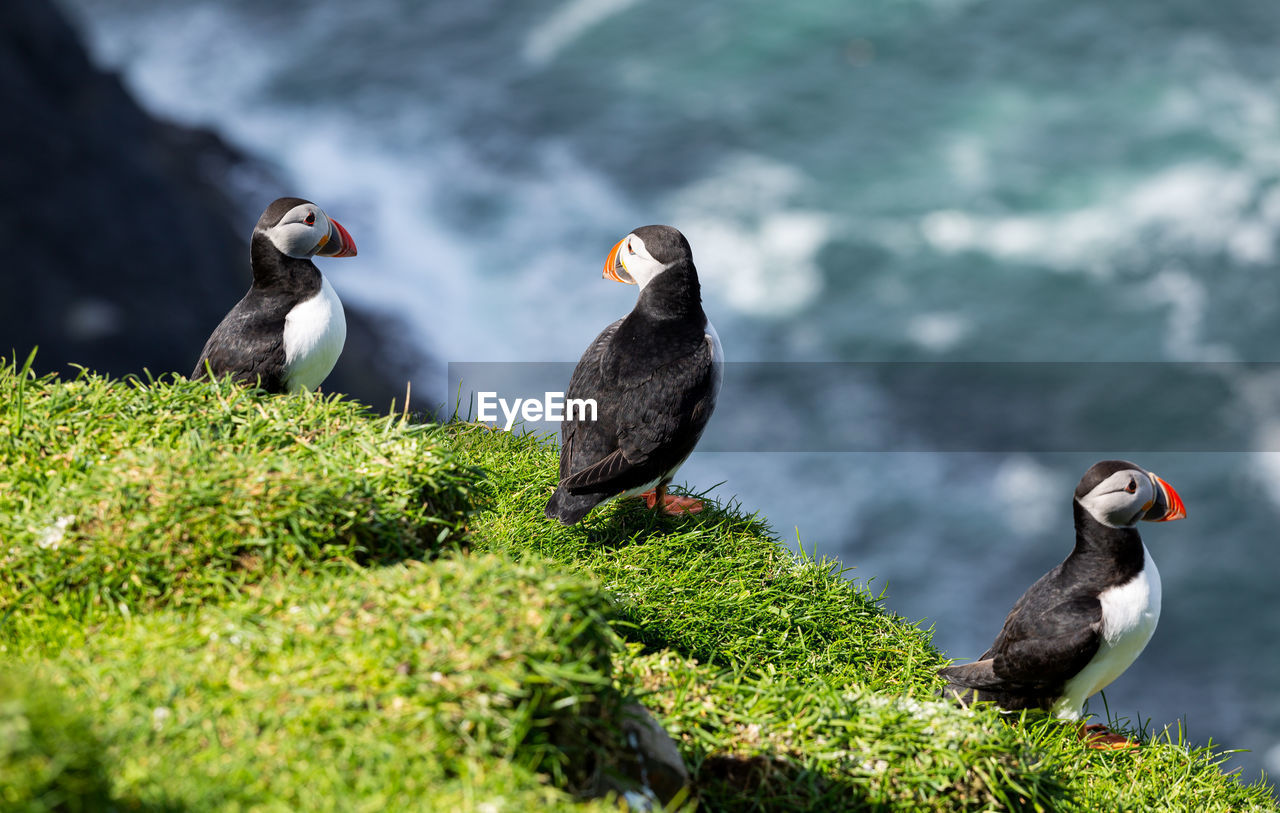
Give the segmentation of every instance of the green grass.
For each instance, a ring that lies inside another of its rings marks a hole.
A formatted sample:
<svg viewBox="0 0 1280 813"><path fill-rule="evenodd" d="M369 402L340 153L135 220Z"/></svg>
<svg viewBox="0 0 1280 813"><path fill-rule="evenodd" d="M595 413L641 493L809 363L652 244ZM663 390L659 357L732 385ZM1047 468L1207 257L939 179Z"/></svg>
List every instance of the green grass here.
<svg viewBox="0 0 1280 813"><path fill-rule="evenodd" d="M597 795L629 753L618 723L624 704L638 697L674 737L693 776L696 801L705 810L1274 810L1270 787L1222 775L1217 749L1190 747L1175 733L1130 752L1089 752L1068 727L1040 717L1008 721L988 709L967 710L934 701L938 655L926 631L897 617L835 562L794 555L755 516L714 501L698 516L671 520L619 501L569 529L542 517L555 477L555 450L548 443L467 424L429 426L375 415L337 397L273 396L220 383L40 379L11 363L0 369L0 747L0 810L584 810L614 806Z"/></svg>
<svg viewBox="0 0 1280 813"><path fill-rule="evenodd" d="M0 584L0 649L24 629L36 629L62 618L85 623L160 606L179 606L230 597L266 575L305 567L342 571L359 565L420 557L462 533L475 501L478 476L430 438L427 429L373 416L358 404L333 398L273 399L225 382L219 384L114 382L88 375L63 383L21 375L11 365L0 376L0 446L6 475L0 483L0 538L8 542L0 557L6 575Z"/></svg>
<svg viewBox="0 0 1280 813"><path fill-rule="evenodd" d="M567 799L537 777L542 772L567 789L584 785L580 759L610 734L598 721L621 701L610 675L616 642L604 620L611 602L596 586L572 576L489 557L447 557L432 564L408 563L347 576L273 579L231 605L153 613L86 638L38 665L39 682L56 688L76 708L96 708L119 799L146 807L184 809L376 810L417 808L423 800L508 798L536 806Z"/></svg>
<svg viewBox="0 0 1280 813"><path fill-rule="evenodd" d="M711 806L735 809L745 805L770 810L919 809L975 810L1065 806L1066 799L1060 776L1008 726L990 724L990 719L946 704L855 688L839 689L820 681L798 680L778 673L759 675L745 669L711 670L663 652L636 656L626 667L649 692L645 696L674 734L682 738L704 800Z"/></svg>
<svg viewBox="0 0 1280 813"><path fill-rule="evenodd" d="M784 668L794 679L820 679L833 684L853 682L874 690L935 689L933 670L944 663L930 644L928 633L885 611L879 598L843 576L839 562L798 557L781 544L761 518L745 515L737 505L718 506L681 520L657 516L636 501L618 501L592 514L581 525L566 528L545 518L542 511L556 481L555 449L531 435L496 434L478 424L449 424L443 432L460 458L489 472L495 508L475 518L473 545L517 557L530 554L546 557L596 578L622 599L621 618L630 625L624 635L653 648L670 648L712 665Z"/></svg>
<svg viewBox="0 0 1280 813"><path fill-rule="evenodd" d="M32 673L3 670L0 674L0 809L13 811L80 810L101 810L111 805L110 781L100 755L101 744L94 735L86 718L74 710L63 695L42 686Z"/></svg>

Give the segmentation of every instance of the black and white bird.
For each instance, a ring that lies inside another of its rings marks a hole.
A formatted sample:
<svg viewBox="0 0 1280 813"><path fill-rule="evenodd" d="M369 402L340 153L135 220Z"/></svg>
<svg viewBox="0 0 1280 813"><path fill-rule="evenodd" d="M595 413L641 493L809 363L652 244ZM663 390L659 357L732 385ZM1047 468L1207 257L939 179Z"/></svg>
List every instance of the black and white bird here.
<svg viewBox="0 0 1280 813"><path fill-rule="evenodd" d="M250 251L253 280L249 291L218 325L204 347L192 375L193 380L211 371L215 377L231 375L238 381L255 384L270 392L293 392L316 389L332 371L345 343L346 325L343 307L332 286L311 260L312 256L355 257L356 246L348 231L313 202L294 197L282 197L269 204L252 231Z"/></svg>
<svg viewBox="0 0 1280 813"><path fill-rule="evenodd" d="M615 244L605 261L603 277L639 287L637 303L628 315L605 328L584 352L573 373L565 400L593 399L597 404L596 421L569 414L561 425L560 484L546 506L546 515L567 525L578 522L595 506L618 496L641 496L649 506L673 514L701 511L701 501L665 493L675 473L693 451L715 407L723 372L723 353L718 336L702 309L699 281L688 241L677 229L662 225L640 227Z"/></svg>
<svg viewBox="0 0 1280 813"><path fill-rule="evenodd" d="M1111 683L1134 662L1154 634L1161 610L1161 576L1134 526L1140 521L1169 521L1185 517L1185 508L1177 492L1160 477L1124 460L1107 460L1092 465L1074 492L1075 547L1067 558L1033 584L1014 605L994 643L976 662L942 668L939 673L949 681L945 692L963 701L988 700L1007 710L1041 708L1064 720L1080 720L1086 699ZM1105 731L1105 726L1089 726L1100 731L1091 743L1097 747L1130 747L1128 739Z"/></svg>

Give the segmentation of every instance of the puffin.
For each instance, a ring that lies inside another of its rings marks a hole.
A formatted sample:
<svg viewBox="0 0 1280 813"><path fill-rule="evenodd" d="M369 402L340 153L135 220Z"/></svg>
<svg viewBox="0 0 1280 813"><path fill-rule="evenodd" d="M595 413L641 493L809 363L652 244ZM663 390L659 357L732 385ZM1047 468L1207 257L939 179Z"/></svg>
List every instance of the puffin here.
<svg viewBox="0 0 1280 813"><path fill-rule="evenodd" d="M271 393L296 392L316 389L331 372L345 344L346 324L343 306L332 286L312 261L312 257L356 257L356 245L346 229L314 203L298 197L280 197L266 208L253 230L249 247L253 282L248 292L222 320L205 344L191 377L196 379L211 372L214 377L231 375L238 381L256 385Z"/></svg>
<svg viewBox="0 0 1280 813"><path fill-rule="evenodd" d="M611 247L604 265L603 278L638 287L637 303L629 314L605 327L584 352L571 377L565 401L593 399L597 406L595 418L567 412L562 423L558 486L546 506L545 515L568 526L578 522L593 508L618 496L641 496L649 508L673 515L702 511L701 500L667 493L667 486L698 442L715 407L723 376L723 351L717 334L702 308L699 280L687 239L678 229L665 225L651 225L635 229Z"/></svg>
<svg viewBox="0 0 1280 813"><path fill-rule="evenodd" d="M1154 634L1161 610L1161 583L1159 572L1136 527L1139 521L1163 522L1184 518L1184 503L1173 487L1156 475L1126 460L1103 460L1090 467L1074 491L1075 546L1066 559L1035 582L1015 604L991 647L975 662L942 668L939 672L948 682L942 693L962 702L991 701L1004 710L1042 709L1063 720L1080 721L1086 699L1110 684L1134 662ZM1092 748L1133 748L1136 744L1096 723L1080 729Z"/></svg>

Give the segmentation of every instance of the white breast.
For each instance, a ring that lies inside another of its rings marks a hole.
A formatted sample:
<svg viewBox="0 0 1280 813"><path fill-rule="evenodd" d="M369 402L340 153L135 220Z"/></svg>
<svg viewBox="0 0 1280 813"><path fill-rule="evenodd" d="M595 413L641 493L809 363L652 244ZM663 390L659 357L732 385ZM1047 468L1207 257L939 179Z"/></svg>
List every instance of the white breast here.
<svg viewBox="0 0 1280 813"><path fill-rule="evenodd" d="M287 391L313 390L321 384L332 370L344 346L346 333L345 314L339 298L327 279L322 275L322 288L316 295L294 307L286 317L283 337L285 354L285 380Z"/></svg>
<svg viewBox="0 0 1280 813"><path fill-rule="evenodd" d="M1099 595L1102 611L1102 643L1097 653L1087 666L1066 684L1064 696L1054 707L1055 716L1067 719L1079 719L1085 700L1111 683L1135 661L1150 640L1156 628L1161 610L1162 588L1158 569L1144 545L1144 563L1142 571L1126 584L1110 588Z"/></svg>

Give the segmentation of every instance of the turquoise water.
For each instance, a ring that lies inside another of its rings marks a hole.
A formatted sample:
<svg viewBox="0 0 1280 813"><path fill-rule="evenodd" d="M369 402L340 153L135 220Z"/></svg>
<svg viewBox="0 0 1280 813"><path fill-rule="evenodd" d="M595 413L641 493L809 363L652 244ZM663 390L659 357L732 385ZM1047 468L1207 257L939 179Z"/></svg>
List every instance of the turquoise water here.
<svg viewBox="0 0 1280 813"><path fill-rule="evenodd" d="M153 111L214 128L278 167L290 190L245 188L246 229L276 192L310 196L351 229L361 248L360 268L330 274L342 297L408 317L414 341L442 361L572 361L600 327L630 307L634 292L598 279L607 247L633 227L657 221L679 225L693 244L708 307L732 361L1226 362L1279 360L1280 64L1274 53L1280 6L1263 0L997 3L968 0L690 4L664 0L567 0L543 3L318 2L267 7L251 1L68 0L101 62L116 67ZM1267 370L1222 363L1211 384L1227 394L1223 418L1245 442L1214 452L1176 453L1144 436L1130 448L814 453L698 452L682 476L762 510L782 532L873 577L895 611L934 624L938 644L958 658L979 654L1022 589L1070 550L1070 489L1096 458L1124 455L1158 472L1178 488L1191 512L1187 521L1142 529L1165 582L1164 614L1152 645L1107 695L1112 711L1162 727L1185 717L1192 739L1253 749L1234 761L1249 775L1280 771L1280 602L1274 586L1280 567L1280 386ZM820 397L798 398L765 382L720 408L727 427L871 421L890 414L912 431L906 394L815 379ZM1073 406L1097 422L1202 408L1201 393L1158 373L1080 383ZM1060 421L1063 416L1036 400L993 407L992 421Z"/></svg>

